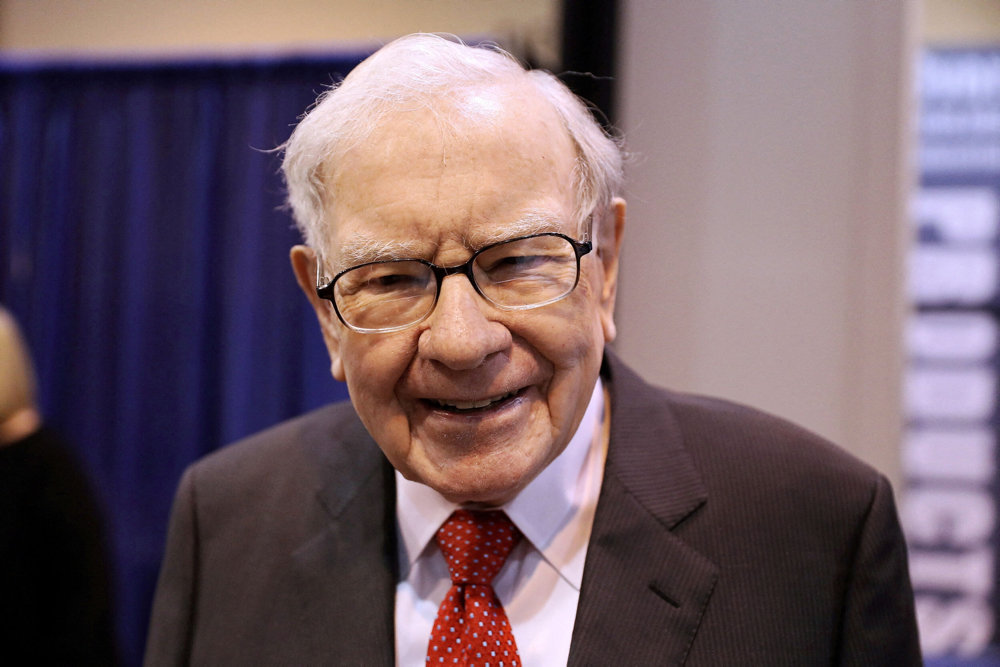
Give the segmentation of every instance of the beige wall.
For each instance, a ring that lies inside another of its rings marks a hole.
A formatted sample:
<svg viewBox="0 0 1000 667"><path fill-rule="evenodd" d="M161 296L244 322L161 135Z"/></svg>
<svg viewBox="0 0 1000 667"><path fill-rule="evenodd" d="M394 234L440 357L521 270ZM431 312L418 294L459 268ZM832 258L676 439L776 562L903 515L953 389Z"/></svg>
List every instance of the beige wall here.
<svg viewBox="0 0 1000 667"><path fill-rule="evenodd" d="M996 0L924 0L924 6L920 28L921 37L924 44L946 46L968 46L986 44L993 46L1000 45L1000 3Z"/></svg>
<svg viewBox="0 0 1000 667"><path fill-rule="evenodd" d="M507 45L530 44L533 52L545 62L553 62L559 52L559 0L0 0L0 49L37 49L80 52L147 52L160 53L328 48L331 43L368 45L416 31L447 32L460 35L502 38Z"/></svg>

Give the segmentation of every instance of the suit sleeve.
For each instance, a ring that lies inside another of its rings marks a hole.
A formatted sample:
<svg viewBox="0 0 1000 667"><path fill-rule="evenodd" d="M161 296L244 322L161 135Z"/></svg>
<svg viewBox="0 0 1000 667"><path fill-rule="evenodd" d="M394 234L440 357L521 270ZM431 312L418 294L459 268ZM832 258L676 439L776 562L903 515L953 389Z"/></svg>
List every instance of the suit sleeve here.
<svg viewBox="0 0 1000 667"><path fill-rule="evenodd" d="M899 523L890 485L886 479L880 476L867 514L861 527L845 602L840 661L841 665L867 665L906 666L922 664L914 609L914 600L908 569L906 546Z"/></svg>
<svg viewBox="0 0 1000 667"><path fill-rule="evenodd" d="M160 573L153 605L144 663L145 667L178 666L188 664L191 640L195 598L195 574L197 567L197 526L195 508L194 476L193 469L188 469L182 477L172 510L164 559Z"/></svg>

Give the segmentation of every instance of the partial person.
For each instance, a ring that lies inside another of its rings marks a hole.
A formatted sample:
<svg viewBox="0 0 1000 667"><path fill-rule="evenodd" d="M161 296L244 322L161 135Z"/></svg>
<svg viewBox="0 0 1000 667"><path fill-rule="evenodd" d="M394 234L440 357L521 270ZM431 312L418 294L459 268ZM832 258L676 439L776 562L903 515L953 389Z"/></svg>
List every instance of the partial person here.
<svg viewBox="0 0 1000 667"><path fill-rule="evenodd" d="M347 384L351 402L322 408L210 455L186 470L176 496L145 657L148 665L428 664L513 665L918 665L920 659L905 548L890 487L881 474L799 427L744 406L652 388L607 347L615 339L614 309L626 210L622 194L622 151L563 84L547 72L527 71L501 50L466 46L432 35L412 35L383 47L319 100L287 141L283 166L292 210L306 243L290 250L294 273L317 315L335 378Z"/></svg>
<svg viewBox="0 0 1000 667"><path fill-rule="evenodd" d="M114 665L117 661L113 632L111 578L102 513L85 473L70 448L56 432L45 426L35 398L35 377L30 357L14 318L0 306L0 663L7 665Z"/></svg>

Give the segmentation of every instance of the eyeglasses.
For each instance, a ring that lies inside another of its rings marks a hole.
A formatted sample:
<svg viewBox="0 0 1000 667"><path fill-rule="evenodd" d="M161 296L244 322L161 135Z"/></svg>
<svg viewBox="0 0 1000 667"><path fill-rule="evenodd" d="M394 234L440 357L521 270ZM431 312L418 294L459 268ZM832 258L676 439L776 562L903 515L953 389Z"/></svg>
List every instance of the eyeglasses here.
<svg viewBox="0 0 1000 667"><path fill-rule="evenodd" d="M580 242L558 233L538 233L488 245L475 252L465 263L450 267L442 267L421 259L395 259L365 263L342 271L326 284L317 265L317 295L333 303L336 313L345 326L360 333L390 332L400 330L417 323L430 315L436 305L444 278L454 274L464 274L479 295L498 308L505 310L527 310L550 304L564 298L574 290L579 278L580 258L590 252L594 245L589 241Z"/></svg>

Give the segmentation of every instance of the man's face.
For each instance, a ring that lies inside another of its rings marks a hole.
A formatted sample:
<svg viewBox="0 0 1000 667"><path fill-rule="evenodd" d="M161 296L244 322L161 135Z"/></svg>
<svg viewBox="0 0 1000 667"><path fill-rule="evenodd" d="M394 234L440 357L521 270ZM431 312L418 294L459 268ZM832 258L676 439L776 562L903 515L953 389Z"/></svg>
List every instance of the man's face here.
<svg viewBox="0 0 1000 667"><path fill-rule="evenodd" d="M331 354L334 377L346 381L356 412L393 465L407 478L424 483L454 502L499 505L511 499L563 450L581 420L599 371L604 342L614 336L612 318L618 235L609 245L582 258L579 284L568 298L528 311L503 311L482 299L462 274L444 278L434 313L416 325L391 333L357 333L341 325L328 302L314 300ZM336 197L328 218L336 221L333 246L324 256L328 275L367 259L414 256L445 267L465 262L475 250L489 243L538 231L557 231L580 240L573 186L575 151L554 110L527 85L519 84L461 92L430 110L397 112L383 122L373 136L349 152L327 179ZM294 262L303 287L311 291L314 275L304 260ZM619 201L607 223L620 230L625 205ZM525 221L541 226L526 230Z"/></svg>

